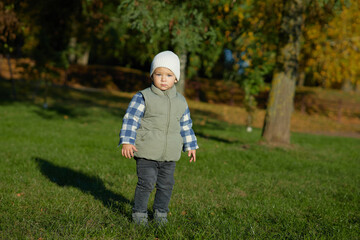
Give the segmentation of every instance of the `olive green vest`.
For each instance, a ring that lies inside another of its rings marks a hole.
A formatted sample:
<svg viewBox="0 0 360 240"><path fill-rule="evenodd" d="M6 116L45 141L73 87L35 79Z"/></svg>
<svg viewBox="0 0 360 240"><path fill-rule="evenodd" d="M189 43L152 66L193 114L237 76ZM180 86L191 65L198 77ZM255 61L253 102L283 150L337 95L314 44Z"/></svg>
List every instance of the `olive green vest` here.
<svg viewBox="0 0 360 240"><path fill-rule="evenodd" d="M135 145L138 151L134 153L136 157L159 161L178 161L180 158L183 145L183 140L180 133L180 121L186 109L187 104L185 99L181 94L177 92L175 86L168 90L163 91L152 85L150 87L142 91L141 92L145 100L145 111L140 123L141 125L137 131Z"/></svg>

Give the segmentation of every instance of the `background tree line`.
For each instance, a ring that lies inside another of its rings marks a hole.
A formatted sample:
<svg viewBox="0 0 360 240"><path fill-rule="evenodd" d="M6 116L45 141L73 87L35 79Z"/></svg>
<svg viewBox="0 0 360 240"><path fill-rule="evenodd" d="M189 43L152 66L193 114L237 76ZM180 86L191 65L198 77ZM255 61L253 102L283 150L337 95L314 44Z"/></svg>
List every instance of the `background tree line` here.
<svg viewBox="0 0 360 240"><path fill-rule="evenodd" d="M172 50L178 54L182 64L181 74L182 78L178 90L183 93L185 80L197 76L219 78L239 83L245 94L244 103L249 114L249 126L256 106L255 97L267 82L272 85L267 106L267 112L263 130L264 141L289 144L290 140L290 122L296 85L320 85L324 87L341 88L345 90L352 90L359 86L360 67L358 63L360 59L360 13L358 0L292 0L288 1L278 0L183 0L124 0L120 1L98 0L65 1L55 0L38 0L28 1L5 0L0 3L0 52L7 57L25 57L34 60L35 64L28 68L29 75L41 82L46 89L59 68L66 72L70 64L82 64L119 65L148 71L152 58L157 52L167 49ZM12 93L16 97L15 82Z"/></svg>

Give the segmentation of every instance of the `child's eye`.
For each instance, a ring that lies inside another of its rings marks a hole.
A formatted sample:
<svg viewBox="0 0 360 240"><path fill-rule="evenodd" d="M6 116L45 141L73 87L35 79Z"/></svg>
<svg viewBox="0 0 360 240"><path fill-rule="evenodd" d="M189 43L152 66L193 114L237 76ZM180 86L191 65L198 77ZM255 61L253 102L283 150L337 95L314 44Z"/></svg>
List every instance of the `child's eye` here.
<svg viewBox="0 0 360 240"><path fill-rule="evenodd" d="M169 74L166 76L171 77L174 75Z"/></svg>

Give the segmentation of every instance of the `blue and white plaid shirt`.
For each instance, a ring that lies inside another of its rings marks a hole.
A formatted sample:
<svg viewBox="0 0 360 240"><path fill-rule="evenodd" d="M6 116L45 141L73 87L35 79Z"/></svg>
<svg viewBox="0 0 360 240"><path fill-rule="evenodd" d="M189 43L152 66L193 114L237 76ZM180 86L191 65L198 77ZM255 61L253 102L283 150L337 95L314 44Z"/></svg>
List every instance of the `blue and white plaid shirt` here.
<svg viewBox="0 0 360 240"><path fill-rule="evenodd" d="M142 94L139 92L134 96L130 102L123 120L122 128L120 132L120 141L119 145L124 144L130 144L135 145L136 135L136 130L140 127L141 123L141 119L144 115L145 109L145 101ZM188 106L187 106L185 111L181 119L180 118L181 135L183 139L183 151L194 150L199 148L197 144L197 140L194 132L192 128L192 121L190 117L190 112Z"/></svg>

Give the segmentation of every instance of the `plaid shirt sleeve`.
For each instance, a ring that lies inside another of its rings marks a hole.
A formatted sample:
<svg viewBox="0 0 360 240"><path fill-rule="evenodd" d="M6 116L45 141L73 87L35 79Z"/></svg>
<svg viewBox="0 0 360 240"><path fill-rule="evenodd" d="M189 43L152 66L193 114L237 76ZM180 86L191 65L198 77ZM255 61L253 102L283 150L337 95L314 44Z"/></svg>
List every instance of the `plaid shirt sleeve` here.
<svg viewBox="0 0 360 240"><path fill-rule="evenodd" d="M199 148L197 144L197 139L194 132L192 128L192 121L190 115L190 111L187 105L185 112L180 120L181 134L181 135L183 139L183 151L194 150Z"/></svg>
<svg viewBox="0 0 360 240"><path fill-rule="evenodd" d="M130 102L125 115L123 119L122 127L120 133L120 140L119 145L124 144L130 144L135 145L136 135L136 130L140 127L140 123L141 119L144 115L145 107L145 101L142 94L139 91L138 93L134 95L134 96Z"/></svg>

